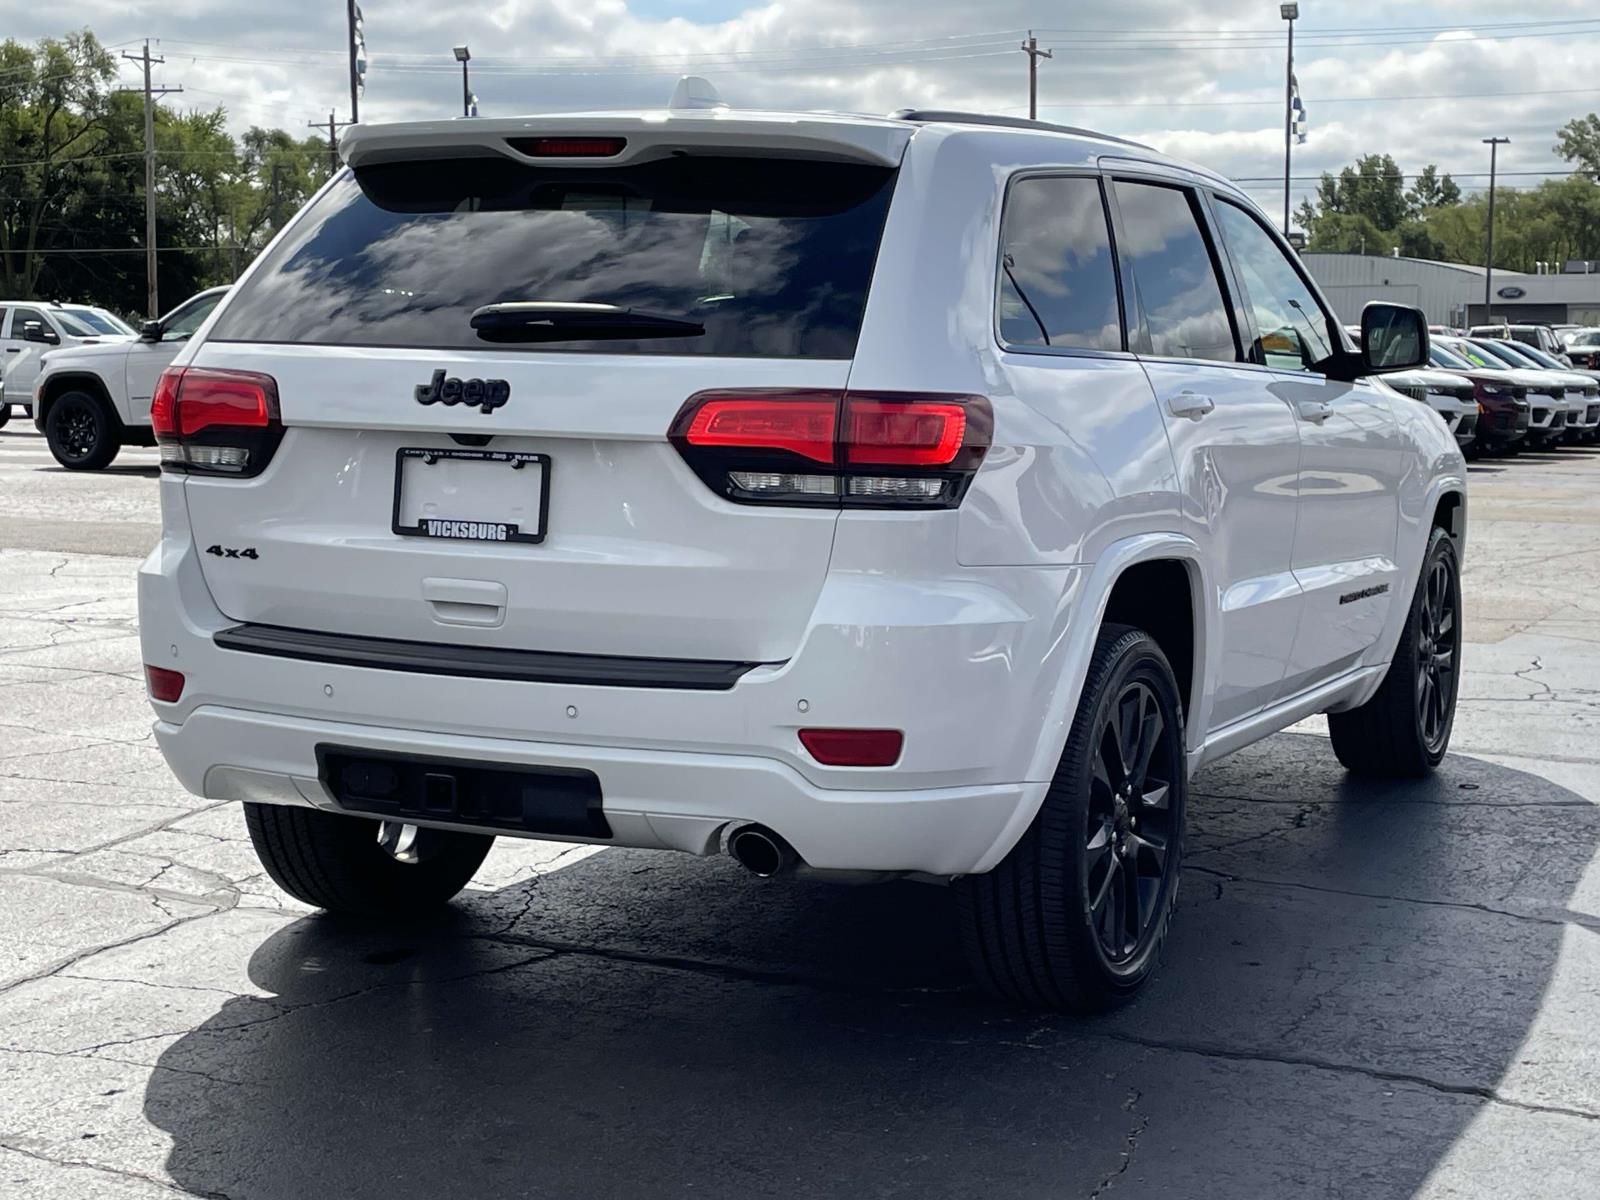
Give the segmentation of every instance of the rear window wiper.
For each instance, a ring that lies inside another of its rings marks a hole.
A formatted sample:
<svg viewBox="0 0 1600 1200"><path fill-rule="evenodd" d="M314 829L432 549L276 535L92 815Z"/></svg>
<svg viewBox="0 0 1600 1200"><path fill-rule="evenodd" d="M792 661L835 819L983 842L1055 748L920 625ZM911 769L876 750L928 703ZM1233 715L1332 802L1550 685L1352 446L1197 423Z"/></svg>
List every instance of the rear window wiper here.
<svg viewBox="0 0 1600 1200"><path fill-rule="evenodd" d="M524 301L491 304L480 307L471 314L470 323L480 339L493 342L533 342L701 336L705 333L705 325L688 319L637 311L613 304L590 302Z"/></svg>

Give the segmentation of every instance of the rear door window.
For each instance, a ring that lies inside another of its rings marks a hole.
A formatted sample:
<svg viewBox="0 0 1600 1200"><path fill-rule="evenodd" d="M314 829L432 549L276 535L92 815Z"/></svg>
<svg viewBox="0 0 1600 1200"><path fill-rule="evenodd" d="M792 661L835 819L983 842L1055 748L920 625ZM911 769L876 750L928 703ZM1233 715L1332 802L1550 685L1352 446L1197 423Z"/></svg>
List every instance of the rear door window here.
<svg viewBox="0 0 1600 1200"><path fill-rule="evenodd" d="M998 321L1001 339L1007 346L1069 348L1114 351L1125 349L1108 222L1099 179L1090 177L1028 177L1014 182L1008 193L1001 231L1001 260L998 287Z"/></svg>
<svg viewBox="0 0 1600 1200"><path fill-rule="evenodd" d="M849 358L855 346L896 172L890 168L816 161L684 156L633 165L547 168L495 156L462 160L389 163L348 172L304 215L231 301L211 334L212 340L465 349L491 347L470 324L479 306L520 302L608 305L660 322L670 335L644 337L630 324L626 336L565 336L566 329L594 335L594 328L560 324L510 348L618 353L778 357Z"/></svg>
<svg viewBox="0 0 1600 1200"><path fill-rule="evenodd" d="M1123 227L1119 254L1131 268L1153 355L1159 357L1238 362L1237 343L1212 253L1203 233L1195 198L1184 188L1117 179L1115 189Z"/></svg>

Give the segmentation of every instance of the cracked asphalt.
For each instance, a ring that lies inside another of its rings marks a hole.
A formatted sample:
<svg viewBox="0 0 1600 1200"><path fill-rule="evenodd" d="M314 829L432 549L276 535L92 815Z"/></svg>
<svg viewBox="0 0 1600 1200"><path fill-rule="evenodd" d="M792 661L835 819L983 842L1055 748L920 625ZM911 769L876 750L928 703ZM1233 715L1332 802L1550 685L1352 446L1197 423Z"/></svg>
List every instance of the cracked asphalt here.
<svg viewBox="0 0 1600 1200"><path fill-rule="evenodd" d="M1111 1017L1088 1021L1008 1011L967 990L944 890L910 883L855 887L750 879L724 861L501 839L472 888L442 921L385 930L321 918L279 893L255 863L237 807L193 798L173 784L149 736L134 617L134 569L157 523L151 454L127 454L115 474L85 478L54 471L40 441L13 421L0 443L0 969L0 1196L102 1198L817 1196L1056 1197L1572 1197L1600 1195L1600 748L1600 451L1570 451L1475 467L1466 576L1466 672L1453 752L1434 779L1408 787L1353 782L1336 765L1319 718L1206 770L1196 781L1185 879L1163 969L1142 999Z"/></svg>

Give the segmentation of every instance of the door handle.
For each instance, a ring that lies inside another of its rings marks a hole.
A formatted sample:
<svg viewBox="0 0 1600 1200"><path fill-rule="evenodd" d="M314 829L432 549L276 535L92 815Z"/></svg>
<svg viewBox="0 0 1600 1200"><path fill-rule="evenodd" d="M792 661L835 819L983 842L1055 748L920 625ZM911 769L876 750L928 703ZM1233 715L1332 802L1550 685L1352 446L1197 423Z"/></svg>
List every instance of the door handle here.
<svg viewBox="0 0 1600 1200"><path fill-rule="evenodd" d="M5 352L11 354L16 354L21 352L21 347L8 347Z"/></svg>
<svg viewBox="0 0 1600 1200"><path fill-rule="evenodd" d="M1333 415L1334 409L1333 404L1328 401L1303 401L1298 403L1297 408L1301 419L1317 424L1321 424Z"/></svg>
<svg viewBox="0 0 1600 1200"><path fill-rule="evenodd" d="M1172 415L1198 420L1215 409L1215 402L1211 397L1188 390L1169 396L1167 403L1168 408Z"/></svg>

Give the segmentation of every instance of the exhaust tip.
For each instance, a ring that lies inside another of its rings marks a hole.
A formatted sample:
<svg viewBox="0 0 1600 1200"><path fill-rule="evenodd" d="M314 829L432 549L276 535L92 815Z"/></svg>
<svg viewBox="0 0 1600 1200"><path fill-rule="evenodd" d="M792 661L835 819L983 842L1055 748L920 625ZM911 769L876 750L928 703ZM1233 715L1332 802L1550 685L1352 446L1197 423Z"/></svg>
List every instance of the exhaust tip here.
<svg viewBox="0 0 1600 1200"><path fill-rule="evenodd" d="M761 878L771 878L781 873L796 861L793 849L777 835L759 826L747 825L735 831L729 839L728 852L733 858L754 875Z"/></svg>

